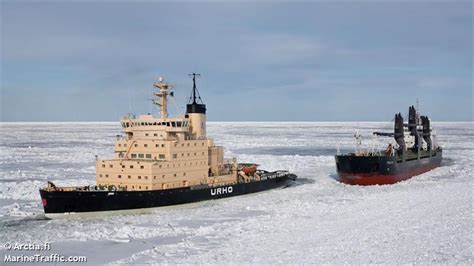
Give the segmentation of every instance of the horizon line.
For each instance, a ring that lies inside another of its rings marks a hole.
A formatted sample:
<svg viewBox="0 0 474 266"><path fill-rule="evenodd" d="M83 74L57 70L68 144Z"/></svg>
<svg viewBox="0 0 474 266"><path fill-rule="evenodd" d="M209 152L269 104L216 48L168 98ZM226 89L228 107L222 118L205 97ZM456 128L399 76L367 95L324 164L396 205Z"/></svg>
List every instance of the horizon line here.
<svg viewBox="0 0 474 266"><path fill-rule="evenodd" d="M250 121L238 120L234 120L224 121L215 120L211 121L206 121L212 123L230 123L234 122L239 123L330 123L334 122L349 123L356 123L360 122L367 123L390 123L394 121L385 121L363 120L318 120L320 121L314 120L307 120L289 121L283 120L263 121L265 120L260 121L256 121L248 120ZM81 120L83 121L0 121L0 124L15 123L75 123L121 123L118 121L87 121ZM461 121L430 121L433 123L474 123L474 121Z"/></svg>

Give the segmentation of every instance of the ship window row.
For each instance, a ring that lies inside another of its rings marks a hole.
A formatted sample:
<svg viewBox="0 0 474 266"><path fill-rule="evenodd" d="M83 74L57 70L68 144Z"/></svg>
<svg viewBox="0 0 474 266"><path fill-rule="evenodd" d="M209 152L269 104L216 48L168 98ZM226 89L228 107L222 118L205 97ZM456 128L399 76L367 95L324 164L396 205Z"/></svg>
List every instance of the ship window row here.
<svg viewBox="0 0 474 266"><path fill-rule="evenodd" d="M146 138L147 137L151 135L149 133L145 133ZM154 137L158 137L158 134L156 133L153 134ZM163 137L162 133L161 135L160 133L160 137Z"/></svg>
<svg viewBox="0 0 474 266"><path fill-rule="evenodd" d="M155 144L155 148L156 146L157 148L161 146L161 147L165 147L165 144ZM182 142L181 147L185 147L185 144L183 143ZM187 143L186 147L190 147L190 143ZM122 144L120 143L117 145L120 147L122 147ZM145 144L142 146L147 147L148 147L148 144ZM198 144L199 143L194 143L195 148ZM123 147L127 147L127 144L123 144ZM138 147L138 144L134 144L134 147ZM201 146L204 146L205 144L206 143L201 143ZM174 147L177 147L178 144L174 144ZM147 134L146 135L147 137ZM156 137L156 134L155 135Z"/></svg>
<svg viewBox="0 0 474 266"><path fill-rule="evenodd" d="M191 166L196 165L194 166L201 165L205 165L206 163L205 161L202 161L198 162L194 162L194 165L193 162L186 163L186 162L182 165L185 166ZM172 164L171 167L181 167L181 163L177 163L179 164ZM159 168L163 168L164 166L165 165L159 164ZM170 168L170 164L167 164L166 167L169 168Z"/></svg>
<svg viewBox="0 0 474 266"><path fill-rule="evenodd" d="M144 166L142 165L140 165L140 169L144 169ZM131 170L133 168L135 167L132 165L130 165ZM110 168L113 168L113 165L109 165ZM105 168L105 164L104 165L103 163L102 168ZM125 165L122 165L122 168L125 168Z"/></svg>
<svg viewBox="0 0 474 266"><path fill-rule="evenodd" d="M141 180L142 179L148 180L148 176L137 176L137 179ZM102 177L109 178L109 176L108 174L102 175L104 174L99 174L99 177ZM166 178L167 176L168 175L164 174L163 173L162 178ZM117 175L117 178L121 179L122 177L122 175ZM132 176L130 175L127 176L128 179L132 179ZM186 172L184 172L183 171L182 176L186 176ZM173 177L177 177L177 173L173 174ZM153 176L153 179L156 180L156 176Z"/></svg>
<svg viewBox="0 0 474 266"><path fill-rule="evenodd" d="M186 145L183 143L182 142L181 147L184 147ZM190 147L190 143L187 143L187 147ZM199 143L194 143L195 148L198 144ZM177 145L175 142L174 147L177 147L178 144ZM200 143L202 144L202 146L206 145L203 143L205 142Z"/></svg>
<svg viewBox="0 0 474 266"><path fill-rule="evenodd" d="M178 154L174 154L172 155L174 159L178 158ZM185 157L185 153L181 153L181 157ZM196 156L197 156L197 152L194 152L193 155ZM190 155L191 157L191 153L187 153L188 158ZM205 152L201 152L201 155L205 155Z"/></svg>
<svg viewBox="0 0 474 266"><path fill-rule="evenodd" d="M132 159L152 159L152 154L138 154L132 153L131 156ZM165 154L159 154L158 157L158 159L166 159L166 158ZM172 154L172 158L175 159L177 159L179 154ZM195 152L194 151L193 156L197 156L198 154L199 153ZM187 153L186 155L189 157L192 156L191 153ZM185 157L185 154L186 153L181 153L181 157ZM201 155L205 156L205 152L201 152ZM112 164L110 167L112 168ZM157 157L153 158L156 159L156 158Z"/></svg>
<svg viewBox="0 0 474 266"><path fill-rule="evenodd" d="M142 189L142 186L137 186L138 189ZM133 185L130 187L133 189L135 189L135 186ZM126 185L125 188L128 189L128 185ZM145 189L148 189L148 186L145 186Z"/></svg>
<svg viewBox="0 0 474 266"><path fill-rule="evenodd" d="M179 127L183 127L187 124L182 121L178 121L174 122L175 121L171 122L130 122L122 123L122 126L128 128L126 127L137 126L158 126Z"/></svg>
<svg viewBox="0 0 474 266"><path fill-rule="evenodd" d="M131 154L131 158L134 159L138 158L141 159L152 159L152 155L150 154ZM155 158L156 160L156 157Z"/></svg>
<svg viewBox="0 0 474 266"><path fill-rule="evenodd" d="M103 174L99 174L99 177L104 177L104 175L106 179L107 178L110 176L108 174L102 175ZM148 176L143 176L143 179L148 180ZM127 179L131 179L133 177L130 175L126 176L129 178ZM117 175L117 178L122 178L122 175ZM142 176L137 176L137 179L142 179ZM153 178L156 179L156 176Z"/></svg>
<svg viewBox="0 0 474 266"><path fill-rule="evenodd" d="M156 148L160 147L160 145L160 144L156 144L155 145ZM145 144L142 146L147 147L148 147L148 144ZM162 147L164 148L165 146L165 144L161 144L161 146ZM138 144L134 144L134 147L138 147ZM121 147L121 144L118 144L119 147ZM126 147L126 144L124 144L124 147Z"/></svg>
<svg viewBox="0 0 474 266"><path fill-rule="evenodd" d="M190 162L189 163L185 162L184 161L183 166L204 165L207 163L204 161L200 161L198 162ZM181 167L181 163L176 163L178 164L173 163L172 165L171 163L171 167ZM140 169L144 169L145 167L144 165L140 165ZM129 165L129 168L132 169L134 168L134 165ZM170 168L170 164L166 164L166 168ZM126 165L123 165L122 163L121 168L126 168ZM165 165L159 164L159 168L161 168ZM102 164L102 168L104 168L107 166L104 164ZM109 165L110 168L113 168L113 165ZM133 155L132 158L134 158Z"/></svg>
<svg viewBox="0 0 474 266"><path fill-rule="evenodd" d="M127 189L128 191L129 187L128 185L122 186L119 185L119 187L118 185L119 189L121 189L125 188L126 191ZM137 188L138 189L142 189L142 186L139 186L131 185L130 188L133 189ZM143 188L147 190L148 190L148 186L144 186ZM110 186L106 184L105 184L105 186ZM111 185L114 186L116 185Z"/></svg>

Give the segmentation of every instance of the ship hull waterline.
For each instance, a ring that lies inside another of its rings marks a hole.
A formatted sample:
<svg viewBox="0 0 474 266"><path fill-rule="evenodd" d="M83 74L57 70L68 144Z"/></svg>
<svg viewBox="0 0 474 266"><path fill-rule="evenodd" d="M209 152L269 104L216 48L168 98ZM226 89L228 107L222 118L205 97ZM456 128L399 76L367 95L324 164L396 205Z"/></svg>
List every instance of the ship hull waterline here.
<svg viewBox="0 0 474 266"><path fill-rule="evenodd" d="M441 165L442 155L442 151L437 151L432 157L428 157L402 162L397 162L397 160L392 157L376 157L370 158L364 157L336 156L338 180L343 183L351 185L360 185L364 186L373 185L387 185L396 183L407 180L413 177L435 169ZM377 163L377 167L373 166Z"/></svg>
<svg viewBox="0 0 474 266"><path fill-rule="evenodd" d="M290 174L280 177L258 181L213 187L208 187L196 189L188 188L182 188L161 190L143 191L48 191L41 189L40 192L46 217L52 219L60 218L93 217L107 215L114 215L144 213L150 212L158 208L169 207L176 207L185 204L197 203L202 201L226 198L260 192L273 189L286 187L295 180L296 176Z"/></svg>

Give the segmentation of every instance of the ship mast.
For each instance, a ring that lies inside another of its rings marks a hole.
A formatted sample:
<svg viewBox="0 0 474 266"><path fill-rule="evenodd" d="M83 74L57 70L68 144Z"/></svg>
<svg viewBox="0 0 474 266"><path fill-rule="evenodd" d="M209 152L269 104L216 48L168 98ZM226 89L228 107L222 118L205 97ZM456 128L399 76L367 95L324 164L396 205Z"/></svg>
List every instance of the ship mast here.
<svg viewBox="0 0 474 266"><path fill-rule="evenodd" d="M196 73L193 73L188 75L193 78L193 86L192 93L189 100L188 104L197 104L197 100L199 99L199 100L202 104L202 100L196 86L196 77L200 77L200 74Z"/></svg>
<svg viewBox="0 0 474 266"><path fill-rule="evenodd" d="M169 114L168 113L168 104L167 99L168 95L173 96L173 92L168 91L172 89L170 85L164 82L164 81L163 77L159 77L159 81L158 83L154 83L153 86L160 90L159 91L154 93L154 95L160 98L158 102L158 100L153 100L153 104L159 106L161 115L161 119L167 119Z"/></svg>

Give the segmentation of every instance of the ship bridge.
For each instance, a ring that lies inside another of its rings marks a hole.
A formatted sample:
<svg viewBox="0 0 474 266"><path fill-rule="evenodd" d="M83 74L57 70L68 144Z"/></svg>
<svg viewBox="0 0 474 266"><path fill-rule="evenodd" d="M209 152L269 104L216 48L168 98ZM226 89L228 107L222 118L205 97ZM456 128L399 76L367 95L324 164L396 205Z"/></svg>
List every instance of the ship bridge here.
<svg viewBox="0 0 474 266"><path fill-rule="evenodd" d="M141 115L139 116L123 116L120 122L123 129L121 130L125 133L125 137L119 137L116 141L126 141L142 139L181 141L185 140L194 139L190 132L189 119L185 118L156 118L151 115Z"/></svg>
<svg viewBox="0 0 474 266"><path fill-rule="evenodd" d="M166 119L156 118L151 115L141 115L137 117L135 116L123 116L120 122L124 132L145 131L153 131L174 132L178 132L185 133L189 131L189 119L183 118L168 118Z"/></svg>

